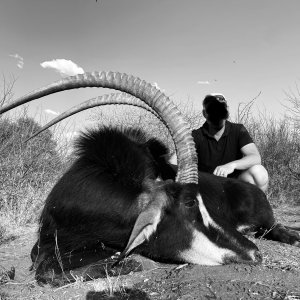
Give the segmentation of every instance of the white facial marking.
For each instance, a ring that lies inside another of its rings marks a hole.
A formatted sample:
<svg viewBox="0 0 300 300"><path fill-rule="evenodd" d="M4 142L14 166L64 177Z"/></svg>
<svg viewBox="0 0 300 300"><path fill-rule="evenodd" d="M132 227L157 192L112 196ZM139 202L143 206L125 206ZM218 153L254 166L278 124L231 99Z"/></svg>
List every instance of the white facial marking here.
<svg viewBox="0 0 300 300"><path fill-rule="evenodd" d="M212 219L209 214L203 202L202 198L200 194L198 194L197 197L197 199L199 203L199 209L202 216L203 222L206 228L207 227L209 226L209 225L214 227L217 228L219 227Z"/></svg>
<svg viewBox="0 0 300 300"><path fill-rule="evenodd" d="M191 244L191 248L180 253L180 257L185 261L190 263L202 265L218 265L223 264L224 257L234 257L235 253L229 249L221 248L212 242L201 232L194 230L193 233L193 239Z"/></svg>
<svg viewBox="0 0 300 300"><path fill-rule="evenodd" d="M194 238L191 245L191 249L188 250L182 253L187 261L205 265L218 265L223 263L225 258L236 258L236 253L231 250L224 248L219 247L217 244L211 241L201 232L195 230L193 234ZM197 197L199 204L199 209L202 216L204 226L207 228L210 226L215 228L219 233L221 235L230 241L234 245L239 246L239 241L233 236L231 236L211 218L203 202L202 198L200 194L198 194ZM255 261L255 250L248 251L248 255ZM248 226L239 226L239 229L246 229Z"/></svg>
<svg viewBox="0 0 300 300"><path fill-rule="evenodd" d="M240 232L245 232L243 231L247 230L251 228L251 225L241 225L237 227L236 230Z"/></svg>
<svg viewBox="0 0 300 300"><path fill-rule="evenodd" d="M256 251L254 250L250 250L248 253L250 257L251 257L253 261L256 261L256 254L255 256Z"/></svg>

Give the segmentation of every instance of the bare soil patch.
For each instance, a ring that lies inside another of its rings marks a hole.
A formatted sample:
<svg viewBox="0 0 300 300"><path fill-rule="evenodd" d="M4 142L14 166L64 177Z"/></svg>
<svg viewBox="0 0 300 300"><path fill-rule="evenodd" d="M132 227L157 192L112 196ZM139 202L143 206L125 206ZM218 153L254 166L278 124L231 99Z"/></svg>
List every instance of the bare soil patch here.
<svg viewBox="0 0 300 300"><path fill-rule="evenodd" d="M76 281L65 286L57 288L47 286L41 287L34 281L34 273L30 272L29 268L31 264L29 254L36 238L36 228L31 227L25 229L19 237L0 245L0 277L14 265L16 272L14 280L2 277L4 281L0 282L0 299L141 299L224 299L300 299L300 249L292 246L270 241L253 239L260 249L263 256L263 264L255 266L242 264L212 267L205 266L160 264L136 255L131 255L123 269L115 276L108 271L105 277L86 282L82 281L80 271L72 273ZM276 218L285 225L294 228L300 228L300 207L282 207L275 210ZM132 271L128 270L131 266Z"/></svg>

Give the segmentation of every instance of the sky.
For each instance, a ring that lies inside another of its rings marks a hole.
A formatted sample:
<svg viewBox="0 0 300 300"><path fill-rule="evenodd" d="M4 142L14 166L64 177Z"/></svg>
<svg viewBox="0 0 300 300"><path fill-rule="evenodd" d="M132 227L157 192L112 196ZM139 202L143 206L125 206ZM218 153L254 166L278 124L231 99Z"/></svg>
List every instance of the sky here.
<svg viewBox="0 0 300 300"><path fill-rule="evenodd" d="M134 75L158 86L177 104L191 105L200 112L202 100L207 94L215 92L222 93L226 97L232 114L234 114L240 102L248 102L261 93L255 102L256 107L267 111L279 117L284 113L283 103L286 98L286 92L295 91L300 79L300 0L184 0L93 0L0 0L0 73L7 78L15 77L14 98L19 97L35 89L55 81L68 74L79 73L86 71L116 71ZM39 110L50 119L74 105L88 99L109 92L93 88L59 93L32 102L29 107L30 113Z"/></svg>

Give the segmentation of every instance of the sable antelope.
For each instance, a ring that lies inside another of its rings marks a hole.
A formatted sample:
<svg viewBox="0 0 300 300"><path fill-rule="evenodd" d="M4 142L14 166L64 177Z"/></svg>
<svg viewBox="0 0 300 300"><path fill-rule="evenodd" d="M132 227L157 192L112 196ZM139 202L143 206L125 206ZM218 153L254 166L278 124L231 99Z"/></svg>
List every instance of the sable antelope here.
<svg viewBox="0 0 300 300"><path fill-rule="evenodd" d="M0 114L40 97L64 90L85 87L102 87L120 90L140 99L161 118L168 128L174 141L178 160L178 169L176 177L171 168L161 157L167 153L167 149L161 142L146 135L143 131L134 129L103 128L89 131L78 138L76 150L78 158L56 184L46 200L40 219L40 228L37 242L32 250L33 266L36 270L36 278L42 282L51 282L64 270L69 270L95 262L101 257L101 244L122 251L121 258L134 251L158 261L187 262L198 264L215 265L236 262L260 263L261 256L256 245L241 234L238 230L245 227L258 231L270 230L265 237L300 246L300 236L275 222L271 208L264 193L253 185L235 180L202 173L198 174L196 153L189 126L169 98L150 84L135 77L117 73L96 72L69 77L33 92L0 109Z"/></svg>

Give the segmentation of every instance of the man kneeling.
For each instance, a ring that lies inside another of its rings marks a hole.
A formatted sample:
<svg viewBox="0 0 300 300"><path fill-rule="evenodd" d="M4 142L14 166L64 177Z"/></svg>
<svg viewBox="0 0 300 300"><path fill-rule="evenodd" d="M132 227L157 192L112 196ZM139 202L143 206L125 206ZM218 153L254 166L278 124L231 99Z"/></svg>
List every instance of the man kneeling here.
<svg viewBox="0 0 300 300"><path fill-rule="evenodd" d="M193 131L192 133L196 146L198 157L198 167L199 171L207 172L219 176L235 178L257 185L261 190L266 191L268 184L268 174L266 170L261 164L261 157L257 148L245 127L241 124L232 123L227 120L229 116L227 102L222 94L213 94L205 97L203 101L203 115L206 121L203 126Z"/></svg>

